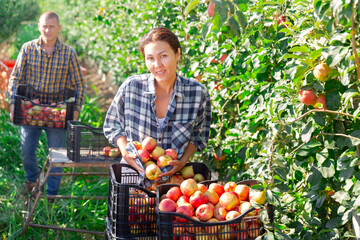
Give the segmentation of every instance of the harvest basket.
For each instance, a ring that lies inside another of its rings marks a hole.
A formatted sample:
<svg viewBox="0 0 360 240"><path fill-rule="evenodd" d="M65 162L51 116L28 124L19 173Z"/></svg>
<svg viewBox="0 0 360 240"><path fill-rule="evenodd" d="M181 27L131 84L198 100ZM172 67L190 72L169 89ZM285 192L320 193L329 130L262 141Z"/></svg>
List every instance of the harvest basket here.
<svg viewBox="0 0 360 240"><path fill-rule="evenodd" d="M117 163L110 166L109 181L108 211L107 216L109 224L107 231L111 231L107 235L111 235L116 237L116 239L132 239L153 240L157 239L156 212L156 194L136 184L140 175L139 174L136 169L127 164ZM192 165L195 173L202 173L206 179L203 183L208 184L212 182L217 182L212 174L205 164L201 163L189 163L186 165Z"/></svg>
<svg viewBox="0 0 360 240"><path fill-rule="evenodd" d="M65 90L54 93L43 92L35 90L32 86L28 85L20 84L17 88L15 95L14 114L14 124L19 125L27 125L43 127L58 128L66 128L66 122L73 119L75 90Z"/></svg>
<svg viewBox="0 0 360 240"><path fill-rule="evenodd" d="M214 222L203 222L199 221L180 213L172 212L163 212L158 209L160 197L164 194L166 194L169 189L175 186L180 186L177 184L167 184L158 186L157 197L157 224L158 228L157 235L159 240L196 239L196 240L219 239L233 240L256 239L256 237L264 233L263 225L258 215L254 216L245 216L256 209L250 207L246 212L231 220ZM251 186L257 184L257 181L253 180L247 180L237 183L240 184L245 184Z"/></svg>
<svg viewBox="0 0 360 240"><path fill-rule="evenodd" d="M108 151L105 155L104 148L107 147L112 148L109 146L109 142L103 133L103 128L95 128L87 125L78 121L73 121L68 121L67 128L67 155L69 159L75 162L80 162L105 161L109 161L120 162L121 158L120 152L118 152L118 156L110 157Z"/></svg>

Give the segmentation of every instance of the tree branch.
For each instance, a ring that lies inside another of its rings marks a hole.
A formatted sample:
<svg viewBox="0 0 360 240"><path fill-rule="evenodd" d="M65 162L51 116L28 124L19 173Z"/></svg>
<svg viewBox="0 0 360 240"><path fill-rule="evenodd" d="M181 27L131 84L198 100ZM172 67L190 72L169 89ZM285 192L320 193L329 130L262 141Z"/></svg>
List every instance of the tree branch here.
<svg viewBox="0 0 360 240"><path fill-rule="evenodd" d="M295 121L290 122L290 124L291 124L308 115L311 113L316 112L322 112L326 113L337 114L347 116L353 118L354 118L354 116L350 114L346 113L340 112L329 110L318 109L314 109L312 110L311 110L302 115L294 120ZM356 117L356 119L360 120L360 117Z"/></svg>

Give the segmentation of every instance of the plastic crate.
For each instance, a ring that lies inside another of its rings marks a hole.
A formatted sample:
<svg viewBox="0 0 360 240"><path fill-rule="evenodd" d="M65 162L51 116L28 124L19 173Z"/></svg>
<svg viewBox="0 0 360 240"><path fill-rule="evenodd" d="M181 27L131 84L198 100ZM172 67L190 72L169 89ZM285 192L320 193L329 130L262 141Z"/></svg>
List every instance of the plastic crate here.
<svg viewBox="0 0 360 240"><path fill-rule="evenodd" d="M110 147L108 139L104 135L102 128L95 128L78 121L70 120L67 124L67 155L69 159L75 162L80 162L105 161L109 161L120 162L121 158L120 151L118 150L119 155L115 156L108 156L109 152L104 153L104 147L112 148L116 147Z"/></svg>
<svg viewBox="0 0 360 240"><path fill-rule="evenodd" d="M136 184L139 177L138 171L129 165L120 163L110 165L109 182L108 211L107 215L109 222L109 235L113 235L120 239L156 239L157 230L156 221L156 194ZM189 163L186 165L192 165L195 173L202 173L206 179L202 183L209 184L215 181L214 176L204 163Z"/></svg>
<svg viewBox="0 0 360 240"><path fill-rule="evenodd" d="M6 94L8 91L8 85L10 76L16 61L16 59L6 59L8 60L3 59L1 60L0 61L0 108L3 109L7 109L8 107L8 103Z"/></svg>
<svg viewBox="0 0 360 240"><path fill-rule="evenodd" d="M21 84L17 88L15 95L14 114L14 124L19 125L28 125L55 128L66 128L66 122L73 119L75 90L62 91L54 93L43 92L35 90L32 86Z"/></svg>
<svg viewBox="0 0 360 240"><path fill-rule="evenodd" d="M179 213L171 212L164 212L157 210L157 235L159 240L165 240L190 239L203 240L212 239L216 240L220 239L233 240L237 240L254 239L258 236L264 233L263 225L260 220L260 216L245 216L256 209L252 208L241 215L229 221L205 222L198 221ZM160 197L168 191L172 187L180 185L176 184L166 184L158 187L157 196L157 205L158 207ZM245 184L251 186L258 183L254 180L248 180L237 183L240 184ZM173 220L177 217L177 221Z"/></svg>

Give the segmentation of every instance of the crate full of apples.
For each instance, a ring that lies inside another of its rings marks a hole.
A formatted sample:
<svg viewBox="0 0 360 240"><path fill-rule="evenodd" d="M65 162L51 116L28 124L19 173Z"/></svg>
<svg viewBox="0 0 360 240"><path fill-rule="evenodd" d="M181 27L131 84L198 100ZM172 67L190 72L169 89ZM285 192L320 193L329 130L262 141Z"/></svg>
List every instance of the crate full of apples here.
<svg viewBox="0 0 360 240"><path fill-rule="evenodd" d="M110 162L114 161L121 162L121 156L119 148L109 146L108 139L104 136L102 127L98 128L93 127L79 121L72 120L67 122L67 155L69 159L75 162L79 162L110 161Z"/></svg>
<svg viewBox="0 0 360 240"><path fill-rule="evenodd" d="M73 119L74 103L74 90L65 91L61 91L57 93L47 93L34 90L31 86L25 85L19 85L15 94L14 113L14 124L21 125L28 125L41 127L58 128L66 128L66 122Z"/></svg>
<svg viewBox="0 0 360 240"><path fill-rule="evenodd" d="M167 184L159 186L157 192L158 235L158 239L162 240L169 239L190 239L203 240L207 239L224 240L254 239L261 235L264 231L260 220L259 213L260 208L255 208L263 205L266 200L265 191L254 190L250 187L258 182L251 180L236 183L234 182L228 182L224 184L212 182L207 188L199 188L198 184L192 179L188 179L179 184Z"/></svg>

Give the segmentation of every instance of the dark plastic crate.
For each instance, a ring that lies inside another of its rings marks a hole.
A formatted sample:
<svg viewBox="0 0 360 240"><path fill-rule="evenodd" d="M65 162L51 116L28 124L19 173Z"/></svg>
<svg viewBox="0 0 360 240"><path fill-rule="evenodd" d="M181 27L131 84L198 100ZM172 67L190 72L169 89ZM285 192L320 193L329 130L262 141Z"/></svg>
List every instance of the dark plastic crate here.
<svg viewBox="0 0 360 240"><path fill-rule="evenodd" d="M157 210L157 227L158 225L157 234L158 240L195 239L199 240L216 239L241 240L254 239L259 235L264 233L263 225L260 220L260 216L245 216L249 213L256 209L252 208L241 215L229 221L205 222L198 221L179 213L171 212L164 212ZM177 184L165 184L157 187L157 205L158 207L160 197L168 191L171 187L180 186ZM237 183L240 184L245 184L251 186L257 184L257 181L253 180L247 180ZM186 222L172 221L177 217L181 220L187 221ZM271 207L270 211L272 211Z"/></svg>
<svg viewBox="0 0 360 240"><path fill-rule="evenodd" d="M111 234L121 239L156 239L157 230L156 221L156 194L136 184L140 175L139 174L136 169L127 164L117 163L110 166L109 181L108 211L107 215L109 223L109 230ZM195 173L202 173L205 178L204 184L208 185L216 180L206 165L202 163L189 163L186 165L192 165Z"/></svg>
<svg viewBox="0 0 360 240"><path fill-rule="evenodd" d="M35 90L32 86L20 84L17 88L15 95L14 112L14 124L19 125L28 125L44 127L43 126L54 128L65 128L67 121L73 119L74 106L75 102L74 98L75 94L75 90L65 90L54 93L43 92Z"/></svg>
<svg viewBox="0 0 360 240"><path fill-rule="evenodd" d="M104 136L102 128L95 128L87 125L78 121L68 121L67 126L67 155L69 159L75 162L80 162L105 161L109 161L120 162L122 156L120 155L116 157L112 157L105 155L103 151L104 147L110 147L108 139Z"/></svg>

